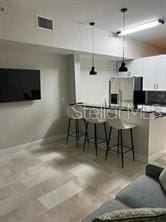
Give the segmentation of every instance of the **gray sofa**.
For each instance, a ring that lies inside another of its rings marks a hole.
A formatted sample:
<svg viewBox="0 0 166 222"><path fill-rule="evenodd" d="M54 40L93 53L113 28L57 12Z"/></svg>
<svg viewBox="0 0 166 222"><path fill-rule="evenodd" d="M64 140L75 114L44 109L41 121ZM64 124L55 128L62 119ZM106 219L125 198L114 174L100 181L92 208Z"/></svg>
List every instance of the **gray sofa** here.
<svg viewBox="0 0 166 222"><path fill-rule="evenodd" d="M159 180L159 176L163 168L155 165L150 164L146 166L146 175L141 176L135 181L129 185L127 187L117 194L115 199L111 201L107 202L87 217L83 222L92 222L94 218L103 214L116 210L130 208L166 208L166 194L160 185Z"/></svg>

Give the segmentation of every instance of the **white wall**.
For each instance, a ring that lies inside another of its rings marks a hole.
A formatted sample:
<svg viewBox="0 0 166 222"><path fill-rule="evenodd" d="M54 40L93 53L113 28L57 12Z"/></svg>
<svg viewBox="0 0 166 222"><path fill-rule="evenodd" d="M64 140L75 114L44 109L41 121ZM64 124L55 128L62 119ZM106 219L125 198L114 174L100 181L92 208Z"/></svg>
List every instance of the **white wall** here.
<svg viewBox="0 0 166 222"><path fill-rule="evenodd" d="M166 152L166 138L165 134L166 130L166 117L161 117L163 118L152 119L150 120L149 129L149 148L148 152L149 158L153 160L159 156L161 156L161 152L162 153Z"/></svg>
<svg viewBox="0 0 166 222"><path fill-rule="evenodd" d="M76 89L75 73L75 60L74 55L69 55L67 56L68 64L68 73L69 77L68 81L69 93L69 103L71 104L76 103L76 94L77 96Z"/></svg>
<svg viewBox="0 0 166 222"><path fill-rule="evenodd" d="M32 102L31 101L23 102L1 103L0 106L0 149L11 147L40 139L57 135L62 133L66 131L66 116L65 109L68 102L68 95L67 72L67 62L65 56L59 56L48 54L44 54L26 50L27 49L14 49L0 48L0 67L7 68L20 68L41 69L41 87L42 99Z"/></svg>
<svg viewBox="0 0 166 222"><path fill-rule="evenodd" d="M115 69L116 67L116 63L112 61L108 60L100 59L95 59L95 66L98 73L96 76L90 76L89 73L91 66L91 59L86 57L80 57L80 70L79 97L79 101L82 102L94 104L104 104L105 99L108 105L109 101L109 81L111 77L115 77L116 73Z"/></svg>
<svg viewBox="0 0 166 222"><path fill-rule="evenodd" d="M44 13L31 8L14 3L14 1L3 1L5 2L1 5L5 8L5 12L0 12L0 39L33 44L42 45L52 47L77 51L82 52L91 52L91 27L84 25L62 18L58 17L58 18L53 15ZM95 53L104 55L115 56L119 57L122 56L122 43L121 38L113 37L109 37L109 32L103 30L95 27ZM160 54L162 53L162 50L147 44L128 38L126 44L126 58L134 58ZM46 31L41 29L37 29L35 24L36 20L36 14L51 17L55 19L55 31Z"/></svg>

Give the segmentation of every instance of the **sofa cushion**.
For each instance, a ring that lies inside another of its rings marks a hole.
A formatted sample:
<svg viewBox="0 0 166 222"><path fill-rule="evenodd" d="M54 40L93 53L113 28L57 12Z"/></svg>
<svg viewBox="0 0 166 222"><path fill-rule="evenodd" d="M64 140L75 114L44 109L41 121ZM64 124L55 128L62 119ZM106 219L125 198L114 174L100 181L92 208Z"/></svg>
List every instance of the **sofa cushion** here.
<svg viewBox="0 0 166 222"><path fill-rule="evenodd" d="M166 193L166 168L164 168L159 177L159 179L160 183Z"/></svg>
<svg viewBox="0 0 166 222"><path fill-rule="evenodd" d="M124 189L119 193L117 194L116 198L121 201L127 205L132 208L144 208L142 207L148 208L166 208L166 196L159 183L158 181L147 176L144 175L140 177L139 178Z"/></svg>
<svg viewBox="0 0 166 222"><path fill-rule="evenodd" d="M104 204L96 210L91 214L84 220L82 221L85 222L92 222L92 220L99 216L112 211L122 209L128 209L129 207L123 203L119 202L121 201L115 200L111 200L113 201L109 201Z"/></svg>
<svg viewBox="0 0 166 222"><path fill-rule="evenodd" d="M157 180L159 180L159 177L164 167L162 165L156 164L158 165L152 164L148 164L146 167L146 175L153 178Z"/></svg>
<svg viewBox="0 0 166 222"><path fill-rule="evenodd" d="M119 210L102 215L94 219L93 222L121 222L119 221L128 222L165 222L166 220L166 209L160 208L139 208L137 209L131 209Z"/></svg>

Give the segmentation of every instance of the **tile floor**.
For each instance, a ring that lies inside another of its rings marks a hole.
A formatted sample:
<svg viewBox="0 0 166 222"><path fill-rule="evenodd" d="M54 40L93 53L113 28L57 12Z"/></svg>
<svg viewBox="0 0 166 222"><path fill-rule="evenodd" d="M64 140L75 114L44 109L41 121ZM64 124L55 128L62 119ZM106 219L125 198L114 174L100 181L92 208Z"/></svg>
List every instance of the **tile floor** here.
<svg viewBox="0 0 166 222"><path fill-rule="evenodd" d="M116 194L119 191L133 180L144 172L145 165L125 158L125 168L121 169L121 162L118 156L114 154L110 154L108 160L104 161L105 150L100 149L98 157L96 157L94 147L90 145L83 154L81 145L78 149L71 143L66 145L64 141L55 142L57 143L44 145L6 155L0 156L0 222L79 222L91 212L108 200L112 199ZM166 164L166 155L163 155L156 161L162 164Z"/></svg>

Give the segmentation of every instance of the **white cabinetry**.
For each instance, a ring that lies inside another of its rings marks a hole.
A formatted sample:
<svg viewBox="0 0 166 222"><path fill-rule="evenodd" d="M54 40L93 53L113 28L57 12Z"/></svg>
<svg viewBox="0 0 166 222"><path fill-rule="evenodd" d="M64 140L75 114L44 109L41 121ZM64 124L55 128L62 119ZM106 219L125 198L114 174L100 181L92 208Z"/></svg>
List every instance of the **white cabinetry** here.
<svg viewBox="0 0 166 222"><path fill-rule="evenodd" d="M155 90L157 89L156 85L157 87L156 76L156 59L157 61L156 57L146 57L148 58L144 58L143 69L143 90Z"/></svg>
<svg viewBox="0 0 166 222"><path fill-rule="evenodd" d="M143 58L139 58L141 59L132 60L129 65L129 69L131 73L131 76L135 77L136 76L143 76L143 69L144 59Z"/></svg>
<svg viewBox="0 0 166 222"><path fill-rule="evenodd" d="M147 57L133 60L129 62L128 67L128 68L130 75L128 73L128 76L143 76L143 90L148 90L146 91L154 90L165 90L166 92L166 55L161 55L159 56Z"/></svg>
<svg viewBox="0 0 166 222"><path fill-rule="evenodd" d="M156 69L156 80L157 86L156 86L158 90L166 90L166 55L160 55L162 56L157 56L157 59L156 64L157 62Z"/></svg>

